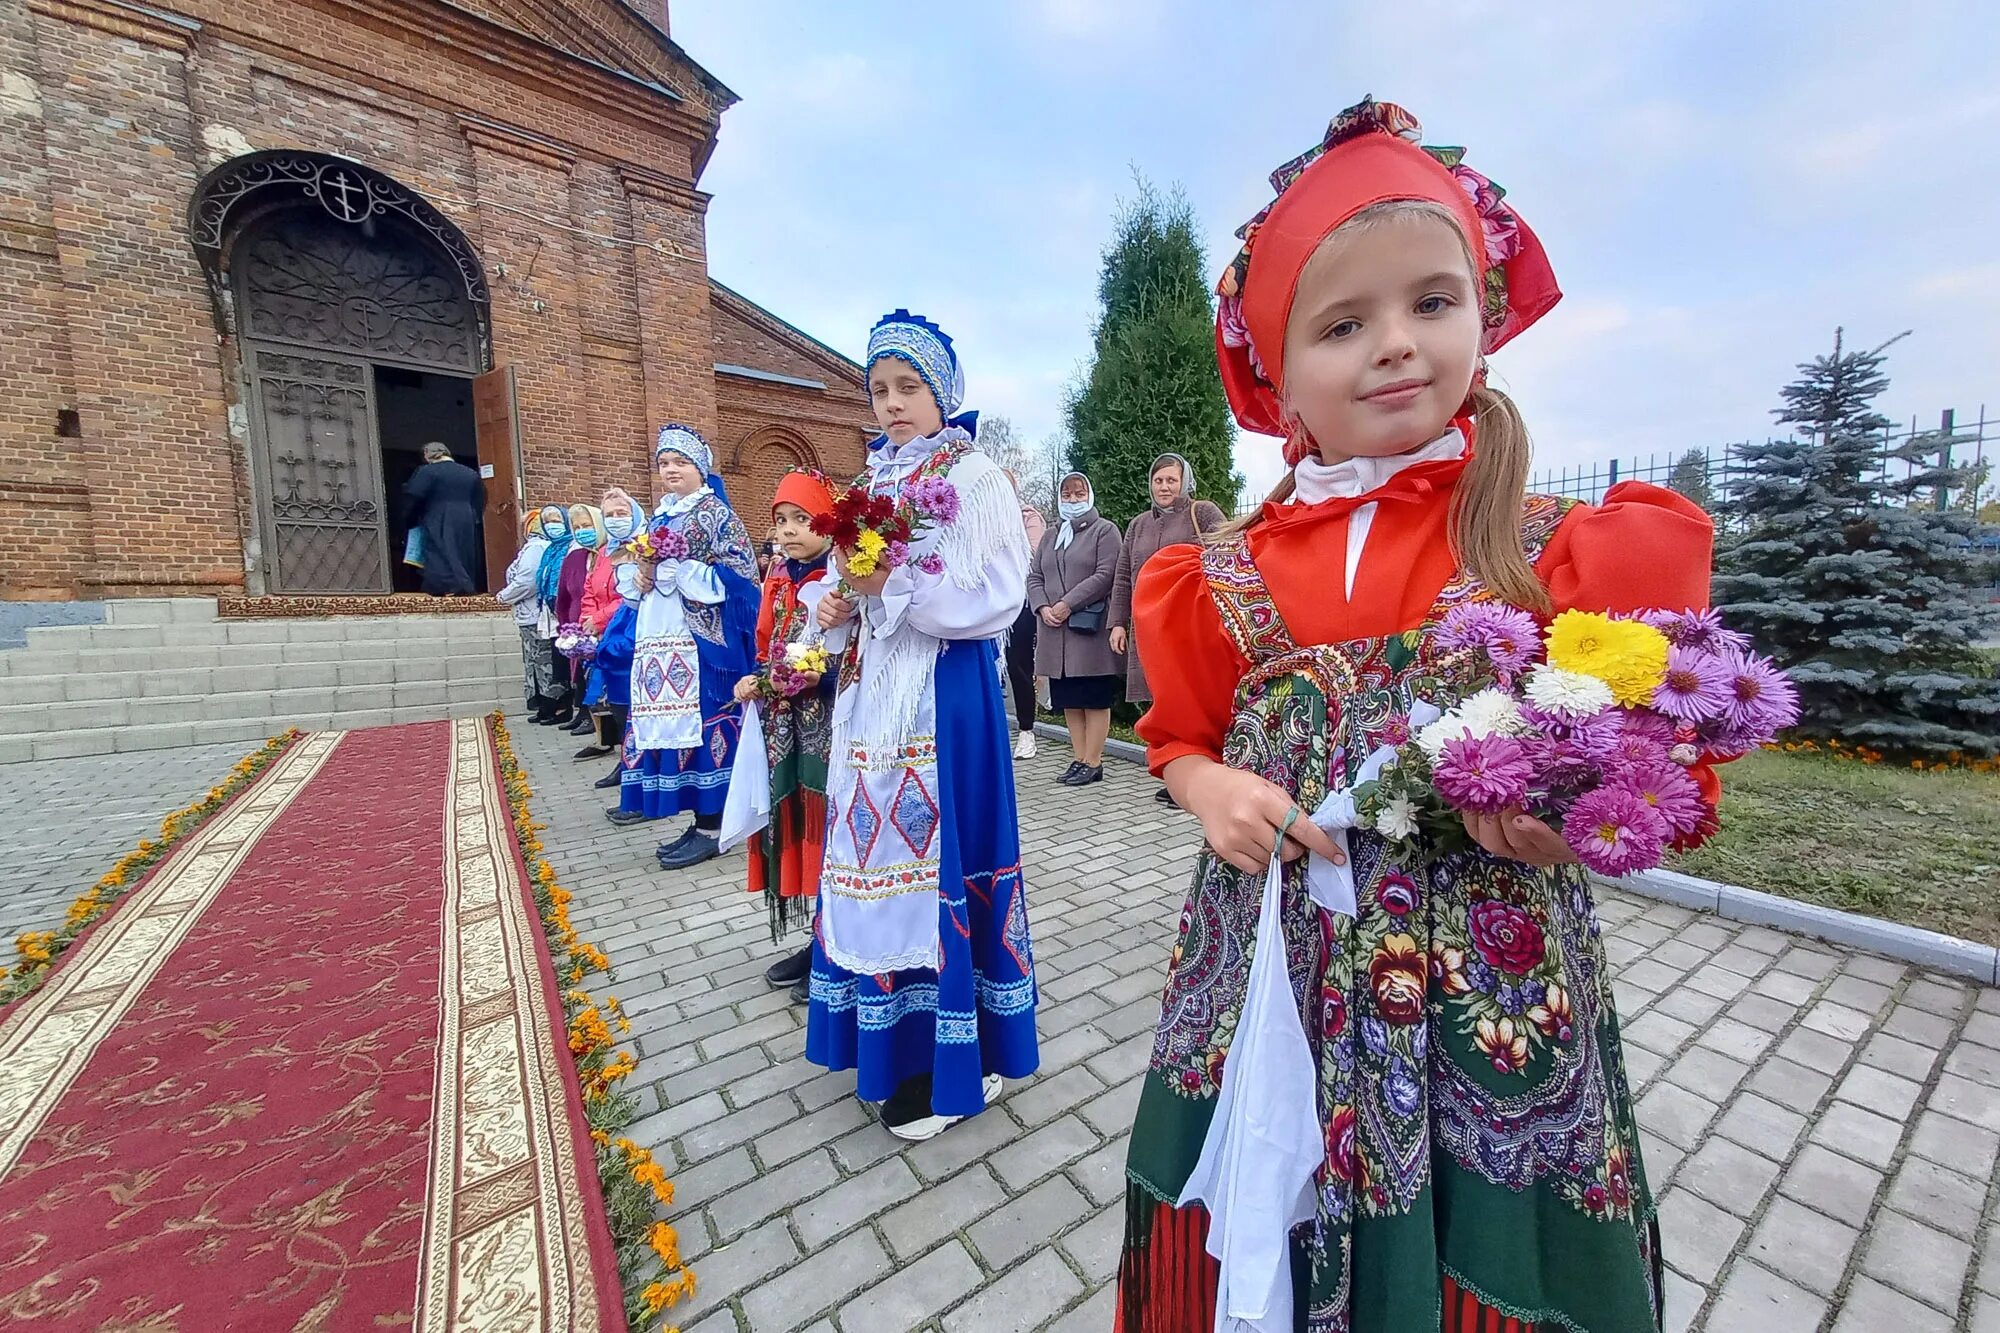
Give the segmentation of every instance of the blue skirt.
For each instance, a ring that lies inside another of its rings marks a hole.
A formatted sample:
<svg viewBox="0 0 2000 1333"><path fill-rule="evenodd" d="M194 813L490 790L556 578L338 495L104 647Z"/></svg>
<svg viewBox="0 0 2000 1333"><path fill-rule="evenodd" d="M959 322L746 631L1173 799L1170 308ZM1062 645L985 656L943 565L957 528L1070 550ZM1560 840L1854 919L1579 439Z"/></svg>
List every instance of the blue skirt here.
<svg viewBox="0 0 2000 1333"><path fill-rule="evenodd" d="M724 709L714 710L705 696L701 744L690 750L638 750L628 721L621 761L620 809L641 812L653 819L686 813L701 816L720 816L724 809L741 722L739 707L732 699Z"/></svg>
<svg viewBox="0 0 2000 1333"><path fill-rule="evenodd" d="M940 827L939 921L944 963L941 973L923 969L862 978L830 964L815 931L806 1048L807 1059L829 1070L857 1069L858 1096L867 1101L885 1101L903 1081L928 1072L933 1077L932 1109L939 1115L973 1116L985 1108L981 1077L991 1073L1018 1080L1035 1072L1039 1062L1035 1017L1037 998L1021 868L1009 727L1002 700L995 645L987 640L948 642L936 668Z"/></svg>

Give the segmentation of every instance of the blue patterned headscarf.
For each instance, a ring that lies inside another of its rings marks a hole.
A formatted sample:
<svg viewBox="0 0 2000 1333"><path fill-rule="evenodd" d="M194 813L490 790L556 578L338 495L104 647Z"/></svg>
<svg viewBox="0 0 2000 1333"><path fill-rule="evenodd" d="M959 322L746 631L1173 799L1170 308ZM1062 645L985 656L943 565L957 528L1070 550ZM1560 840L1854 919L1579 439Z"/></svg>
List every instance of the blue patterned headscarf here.
<svg viewBox="0 0 2000 1333"><path fill-rule="evenodd" d="M693 428L679 423L669 423L660 428L653 457L656 464L661 454L670 452L677 454L693 463L702 473L709 488L726 502L728 498L723 482L715 468L712 448L702 435Z"/></svg>
<svg viewBox="0 0 2000 1333"><path fill-rule="evenodd" d="M572 545L574 534L570 528L567 511L561 506L552 505L542 508L543 534L548 543L537 570L537 596L552 610L555 602L560 580L561 566ZM560 539L548 536L548 524L559 520L564 528L564 535Z"/></svg>
<svg viewBox="0 0 2000 1333"><path fill-rule="evenodd" d="M951 339L934 322L900 308L880 319L871 331L863 374L883 357L894 357L909 364L931 390L946 423L976 435L977 412L958 413L965 397L964 376Z"/></svg>

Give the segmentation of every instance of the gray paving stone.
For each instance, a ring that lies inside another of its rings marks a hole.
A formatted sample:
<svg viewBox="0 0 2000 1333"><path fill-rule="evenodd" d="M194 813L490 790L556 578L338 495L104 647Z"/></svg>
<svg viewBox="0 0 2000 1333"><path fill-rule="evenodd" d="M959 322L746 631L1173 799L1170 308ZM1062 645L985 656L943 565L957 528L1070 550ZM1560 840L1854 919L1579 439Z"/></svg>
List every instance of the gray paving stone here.
<svg viewBox="0 0 2000 1333"><path fill-rule="evenodd" d="M1835 1035L1805 1023L1815 1013L1820 1014L1822 1023L1839 1019L1828 1019L1823 1007L1817 1006L1801 1020L1802 1025L1784 1038L1776 1049L1779 1056L1825 1073L1835 1073L1844 1068L1853 1055L1856 1033L1844 1036Z"/></svg>
<svg viewBox="0 0 2000 1333"><path fill-rule="evenodd" d="M1970 1318L1969 1333L2000 1333L2000 1298L1981 1294L1976 1297Z"/></svg>
<svg viewBox="0 0 2000 1333"><path fill-rule="evenodd" d="M1741 1147L1722 1137L1711 1136L1682 1165L1674 1179L1675 1189L1686 1189L1740 1218L1749 1218L1765 1198L1780 1169L1777 1163Z"/></svg>
<svg viewBox="0 0 2000 1333"><path fill-rule="evenodd" d="M753 1333L792 1329L877 1283L893 1266L873 1232L863 1230L847 1236L814 1252L744 1295L740 1305Z"/></svg>
<svg viewBox="0 0 2000 1333"><path fill-rule="evenodd" d="M1788 1159L1809 1123L1803 1115L1753 1094L1745 1093L1734 1099L1726 1109L1715 1131L1728 1140L1780 1162Z"/></svg>
<svg viewBox="0 0 2000 1333"><path fill-rule="evenodd" d="M1104 1084L1085 1068L1073 1067L1007 1094L1008 1107L1014 1117L1030 1128L1040 1125L1096 1097L1104 1091Z"/></svg>
<svg viewBox="0 0 2000 1333"><path fill-rule="evenodd" d="M1890 1207L1970 1243L1977 1235L1988 1191L1984 1179L1976 1180L1918 1156L1906 1156L1892 1178L1887 1202Z"/></svg>
<svg viewBox="0 0 2000 1333"><path fill-rule="evenodd" d="M877 1122L873 1113L850 1097L831 1104L760 1136L753 1143L760 1161L769 1169L817 1146L831 1144L852 1131Z"/></svg>
<svg viewBox="0 0 2000 1333"><path fill-rule="evenodd" d="M774 1219L724 1247L718 1248L703 1256L697 1268L697 1287L693 1303L683 1317L693 1319L794 1263L801 1254L782 1219Z"/></svg>
<svg viewBox="0 0 2000 1333"><path fill-rule="evenodd" d="M1898 1213L1884 1209L1871 1221L1862 1272L1930 1305L1954 1313L1972 1252L1969 1243Z"/></svg>
<svg viewBox="0 0 2000 1333"><path fill-rule="evenodd" d="M1116 1290L1114 1286L1107 1286L1100 1289L1088 1300L1059 1319L1047 1329L1047 1333L1104 1333L1113 1328L1115 1317ZM2000 1302L1994 1302L1996 1308L2000 1308Z"/></svg>
<svg viewBox="0 0 2000 1333"><path fill-rule="evenodd" d="M921 1326L971 1293L981 1283L982 1273L962 1244L953 1240L869 1288L841 1308L839 1318L843 1328L879 1333L906 1333Z"/></svg>
<svg viewBox="0 0 2000 1333"><path fill-rule="evenodd" d="M1823 1297L1831 1298L1838 1290L1861 1232L1782 1196L1772 1200L1751 1241L1747 1252L1790 1280Z"/></svg>
<svg viewBox="0 0 2000 1333"><path fill-rule="evenodd" d="M1077 1116L1065 1116L1040 1128L992 1155L989 1161L1001 1180L1012 1190L1018 1192L1099 1146L1099 1137Z"/></svg>
<svg viewBox="0 0 2000 1333"><path fill-rule="evenodd" d="M1019 1196L966 1231L982 1260L993 1270L1003 1269L1037 1247L1046 1244L1048 1239L1094 1210L1087 1200L1065 1177L1056 1177Z"/></svg>
<svg viewBox="0 0 2000 1333"><path fill-rule="evenodd" d="M714 1154L745 1143L789 1121L798 1114L796 1104L787 1096L778 1096L710 1121L681 1135L675 1142L687 1162L696 1163Z"/></svg>
<svg viewBox="0 0 2000 1333"><path fill-rule="evenodd" d="M1755 1264L1740 1261L1732 1266L1708 1315L1708 1327L1717 1330L1741 1329L1758 1333L1815 1333L1828 1308L1825 1300Z"/></svg>
<svg viewBox="0 0 2000 1333"><path fill-rule="evenodd" d="M1666 1333L1688 1333L1708 1293L1704 1287L1688 1280L1669 1267L1663 1274L1663 1314Z"/></svg>
<svg viewBox="0 0 2000 1333"><path fill-rule="evenodd" d="M840 1174L828 1152L821 1150L762 1175L715 1201L710 1210L723 1240L727 1241L773 1216L791 1209L802 1200L811 1200L840 1182ZM805 1243L810 1247L815 1243L808 1237Z"/></svg>
<svg viewBox="0 0 2000 1333"><path fill-rule="evenodd" d="M1772 1058L1761 1063L1747 1084L1748 1088L1793 1110L1807 1112L1814 1110L1832 1084L1831 1076L1784 1059Z"/></svg>
<svg viewBox="0 0 2000 1333"><path fill-rule="evenodd" d="M1091 1285L1109 1283L1117 1274L1124 1237L1124 1208L1110 1207L1102 1210L1088 1221L1066 1234L1060 1241L1060 1247Z"/></svg>
<svg viewBox="0 0 2000 1333"><path fill-rule="evenodd" d="M1019 1126L1005 1114L1004 1103L953 1127L949 1132L907 1150L907 1159L922 1178L934 1181L954 1173L971 1162L983 1159L1018 1140L1022 1133ZM883 1137L895 1142L885 1131L881 1131Z"/></svg>
<svg viewBox="0 0 2000 1333"><path fill-rule="evenodd" d="M1718 1105L1727 1100L1750 1071L1750 1065L1698 1045L1687 1051L1667 1069L1666 1080Z"/></svg>
<svg viewBox="0 0 2000 1333"><path fill-rule="evenodd" d="M1819 1118L1811 1134L1812 1141L1880 1169L1886 1168L1892 1160L1902 1137L1902 1124L1848 1103L1838 1103L1825 1111Z"/></svg>
<svg viewBox="0 0 2000 1333"><path fill-rule="evenodd" d="M1876 1114L1900 1120L1907 1119L1924 1090L1919 1083L1866 1065L1858 1065L1849 1071L1838 1086L1835 1095L1838 1100L1851 1102Z"/></svg>
<svg viewBox="0 0 2000 1333"><path fill-rule="evenodd" d="M1127 1184L1125 1169L1131 1141L1127 1136L1107 1143L1069 1168L1068 1174L1097 1205L1106 1205L1125 1197Z"/></svg>
<svg viewBox="0 0 2000 1333"><path fill-rule="evenodd" d="M2000 1135L1935 1111L1926 1111L1918 1119L1910 1139L1910 1152L1982 1179L1990 1176L2000 1155Z"/></svg>
<svg viewBox="0 0 2000 1333"><path fill-rule="evenodd" d="M858 1176L813 1195L800 1196L807 1200L791 1213L796 1234L810 1251L891 1206L916 1194L922 1187L913 1171L899 1158L890 1158Z"/></svg>
<svg viewBox="0 0 2000 1333"><path fill-rule="evenodd" d="M1082 1283L1054 1251L1045 1249L950 1313L943 1320L944 1333L1028 1333L1039 1329L1085 1290Z"/></svg>
<svg viewBox="0 0 2000 1333"><path fill-rule="evenodd" d="M1670 1083L1660 1083L1651 1088L1637 1102L1637 1113L1640 1125L1684 1150L1696 1147L1702 1139L1703 1131L1716 1114L1717 1104Z"/></svg>
<svg viewBox="0 0 2000 1333"><path fill-rule="evenodd" d="M1950 1074L1939 1076L1928 1100L1929 1106L1948 1115L1989 1130L2000 1131L2000 1097L1993 1088Z"/></svg>
<svg viewBox="0 0 2000 1333"><path fill-rule="evenodd" d="M1705 1285L1713 1281L1729 1259L1744 1229L1743 1220L1684 1190L1674 1187L1660 1197L1661 1242L1664 1252L1673 1256L1674 1267L1686 1276Z"/></svg>
<svg viewBox="0 0 2000 1333"><path fill-rule="evenodd" d="M1956 1045L1945 1059L1945 1069L1947 1073L1993 1088L2000 1088L2000 1051L1967 1042Z"/></svg>
<svg viewBox="0 0 2000 1333"><path fill-rule="evenodd" d="M1863 1048L1860 1058L1862 1063L1920 1082L1927 1079L1937 1059L1937 1051L1884 1031L1873 1036Z"/></svg>
<svg viewBox="0 0 2000 1333"><path fill-rule="evenodd" d="M1883 1023L1883 1030L1933 1049L1938 1049L1951 1040L1955 1025L1950 1019L1913 1007L1897 1006Z"/></svg>
<svg viewBox="0 0 2000 1333"><path fill-rule="evenodd" d="M1792 1162L1781 1179L1780 1189L1783 1194L1817 1211L1858 1228L1867 1221L1882 1178L1874 1168L1835 1154L1815 1144L1808 1144Z"/></svg>
<svg viewBox="0 0 2000 1333"><path fill-rule="evenodd" d="M1952 1333L1953 1319L1867 1277L1858 1277L1847 1292L1832 1333L1938 1333Z"/></svg>
<svg viewBox="0 0 2000 1333"><path fill-rule="evenodd" d="M906 1260L936 1244L942 1238L962 1229L1005 1202L1009 1195L986 1166L976 1164L938 1184L931 1185L913 1199L884 1214L877 1226L897 1259Z"/></svg>

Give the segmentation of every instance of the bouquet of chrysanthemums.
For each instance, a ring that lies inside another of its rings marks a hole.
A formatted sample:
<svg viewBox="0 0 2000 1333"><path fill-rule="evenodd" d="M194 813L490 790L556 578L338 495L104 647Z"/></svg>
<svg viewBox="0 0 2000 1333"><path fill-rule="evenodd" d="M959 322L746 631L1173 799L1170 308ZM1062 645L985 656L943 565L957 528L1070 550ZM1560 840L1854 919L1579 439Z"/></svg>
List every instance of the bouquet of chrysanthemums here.
<svg viewBox="0 0 2000 1333"><path fill-rule="evenodd" d="M1690 769L1706 761L1734 757L1767 743L1797 719L1797 694L1785 675L1710 611L1647 611L1623 616L1565 611L1544 628L1529 612L1494 602L1454 607L1435 631L1440 648L1471 653L1473 687L1456 705L1412 728L1384 765L1353 792L1360 824L1413 849L1420 833L1442 848L1467 845L1461 816L1519 809L1552 823L1585 866L1604 875L1622 875L1658 866L1668 850L1696 847L1717 831L1716 813Z"/></svg>
<svg viewBox="0 0 2000 1333"><path fill-rule="evenodd" d="M758 693L765 700L778 701L793 698L815 687L831 667L830 655L820 641L787 644L781 656L776 656L758 678Z"/></svg>
<svg viewBox="0 0 2000 1333"><path fill-rule="evenodd" d="M565 622L559 626L554 642L556 650L572 660L588 660L596 654L599 638L582 622Z"/></svg>
<svg viewBox="0 0 2000 1333"><path fill-rule="evenodd" d="M866 578L879 568L892 571L912 561L910 546L921 528L951 523L959 514L959 498L956 488L942 477L924 477L903 488L901 499L871 493L865 486L851 487L836 493L831 511L812 520L812 532L830 538L844 553L842 564L846 573ZM917 567L930 574L942 573L942 563L934 553L915 560Z"/></svg>

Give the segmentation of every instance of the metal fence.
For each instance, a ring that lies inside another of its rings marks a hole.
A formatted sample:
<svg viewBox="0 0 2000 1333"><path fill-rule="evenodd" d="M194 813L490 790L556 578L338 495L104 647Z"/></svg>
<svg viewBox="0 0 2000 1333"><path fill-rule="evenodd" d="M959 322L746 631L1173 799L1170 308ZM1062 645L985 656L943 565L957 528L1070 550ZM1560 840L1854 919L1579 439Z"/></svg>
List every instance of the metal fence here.
<svg viewBox="0 0 2000 1333"><path fill-rule="evenodd" d="M1623 481L1644 481L1677 489L1713 506L1727 500L1744 467L1739 454L1750 442L1691 447L1681 453L1605 460L1535 472L1528 489L1597 503L1611 486ZM1996 498L1996 484L1987 475L1987 444L2000 448L2000 418L1989 418L1983 403L1975 415L1948 409L1939 414L1937 427L1927 426L1914 416L1907 427L1896 425L1883 432L1879 476L1887 480L1906 478L1920 470L1917 463L1889 455L1915 436L1936 436L1941 444L1937 458L1945 467L1970 468L1979 492L1969 497L1955 491L1933 499L1954 507L1973 507Z"/></svg>

